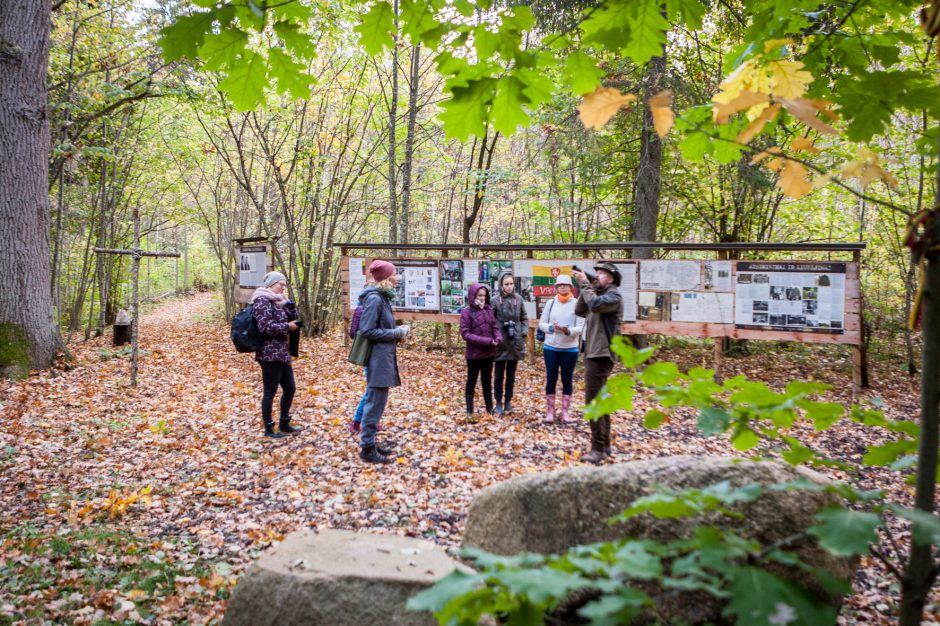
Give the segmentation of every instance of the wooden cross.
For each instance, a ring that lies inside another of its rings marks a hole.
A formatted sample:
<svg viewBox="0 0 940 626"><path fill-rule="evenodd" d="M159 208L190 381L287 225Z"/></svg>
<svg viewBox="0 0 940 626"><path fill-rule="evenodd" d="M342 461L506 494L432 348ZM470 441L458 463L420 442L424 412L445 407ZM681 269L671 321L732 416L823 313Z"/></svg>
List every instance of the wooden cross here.
<svg viewBox="0 0 940 626"><path fill-rule="evenodd" d="M133 257L132 272L132 280L133 286L131 308L131 331L132 343L131 376L130 384L132 388L137 386L138 361L138 320L139 298L139 275L140 261L142 257L172 257L179 258L181 254L172 252L148 252L140 249L140 223L138 207L134 207L133 211L134 233L134 246L130 249L93 248L94 252L102 254L108 254L129 255Z"/></svg>

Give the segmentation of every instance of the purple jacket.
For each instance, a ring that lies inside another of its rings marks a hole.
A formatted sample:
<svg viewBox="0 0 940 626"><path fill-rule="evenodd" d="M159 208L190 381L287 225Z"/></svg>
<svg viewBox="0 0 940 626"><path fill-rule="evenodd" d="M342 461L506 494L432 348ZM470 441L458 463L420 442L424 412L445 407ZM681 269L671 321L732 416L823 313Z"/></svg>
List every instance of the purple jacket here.
<svg viewBox="0 0 940 626"><path fill-rule="evenodd" d="M350 324L349 335L350 339L355 339L358 332L360 320L362 315L363 310L363 306L360 304L355 310Z"/></svg>
<svg viewBox="0 0 940 626"><path fill-rule="evenodd" d="M291 362L288 343L288 323L291 319L285 306L281 307L274 305L268 298L258 297L253 304L252 312L262 336L262 343L255 356L256 361L268 361Z"/></svg>
<svg viewBox="0 0 940 626"><path fill-rule="evenodd" d="M502 340L500 324L496 319L490 303L490 296L489 289L486 290L486 303L482 309L478 309L473 305L477 292L486 286L477 282L468 289L468 305L461 311L460 322L460 332L466 343L465 359L482 359L495 357L499 349L499 345L493 345L493 339Z"/></svg>

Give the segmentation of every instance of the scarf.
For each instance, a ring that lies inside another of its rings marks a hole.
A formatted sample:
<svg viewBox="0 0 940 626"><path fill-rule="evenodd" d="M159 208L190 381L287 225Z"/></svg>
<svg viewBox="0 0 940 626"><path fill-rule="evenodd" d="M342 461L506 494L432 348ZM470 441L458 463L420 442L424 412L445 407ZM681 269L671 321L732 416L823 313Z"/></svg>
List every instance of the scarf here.
<svg viewBox="0 0 940 626"><path fill-rule="evenodd" d="M397 297L397 293L395 289L388 289L386 290L382 290L381 293L385 298L389 300L393 300Z"/></svg>
<svg viewBox="0 0 940 626"><path fill-rule="evenodd" d="M575 296L571 293L567 294L569 295L563 296L560 294L556 294L556 298L558 299L560 303L564 304L574 297Z"/></svg>
<svg viewBox="0 0 940 626"><path fill-rule="evenodd" d="M283 294L277 294L270 289L263 287L259 287L254 291L249 302L253 304L258 298L263 297L268 299L278 307L283 307L287 301L287 297Z"/></svg>

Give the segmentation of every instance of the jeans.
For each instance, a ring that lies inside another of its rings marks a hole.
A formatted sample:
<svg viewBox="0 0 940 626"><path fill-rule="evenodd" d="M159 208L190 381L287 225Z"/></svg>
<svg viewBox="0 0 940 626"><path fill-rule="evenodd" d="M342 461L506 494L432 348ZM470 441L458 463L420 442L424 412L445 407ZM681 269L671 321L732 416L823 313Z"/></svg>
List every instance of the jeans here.
<svg viewBox="0 0 940 626"><path fill-rule="evenodd" d="M546 370L546 384L545 393L553 396L556 392L559 368L561 372L563 395L572 395L573 391L573 376L579 354L578 352L567 352L548 349L544 349L543 353Z"/></svg>
<svg viewBox="0 0 940 626"><path fill-rule="evenodd" d="M366 400L367 390L363 394L357 406L353 420L354 422L361 423L363 415ZM364 375L367 382L368 376L368 367L364 367Z"/></svg>
<svg viewBox="0 0 940 626"><path fill-rule="evenodd" d="M289 362L271 361L260 361L263 384L263 395L261 405L262 416L265 424L273 423L272 415L273 401L279 385L282 390L280 402L280 418L286 420L289 416L289 412L296 389L292 367Z"/></svg>
<svg viewBox="0 0 940 626"><path fill-rule="evenodd" d="M389 396L389 387L368 387L365 396L365 402L362 421L361 434L360 442L362 447L374 445L378 424L381 417L384 412Z"/></svg>
<svg viewBox="0 0 940 626"><path fill-rule="evenodd" d="M503 381L505 375L505 403L509 404L513 396L515 378L518 362L517 360L499 360L495 362L495 384L494 388L496 404L501 404L504 398L503 391Z"/></svg>
<svg viewBox="0 0 940 626"><path fill-rule="evenodd" d="M491 388L492 384L492 371L494 360L492 357L483 359L466 359L468 371L465 390L467 413L473 413L473 403L476 384L478 376L481 378L485 405L488 412L492 412L493 406L492 392Z"/></svg>

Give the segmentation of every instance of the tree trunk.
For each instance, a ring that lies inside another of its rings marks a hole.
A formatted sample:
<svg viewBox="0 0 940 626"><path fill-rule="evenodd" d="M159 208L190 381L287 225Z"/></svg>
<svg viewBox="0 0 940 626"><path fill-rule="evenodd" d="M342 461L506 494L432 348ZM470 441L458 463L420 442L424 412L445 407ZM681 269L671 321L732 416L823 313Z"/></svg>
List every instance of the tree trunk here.
<svg viewBox="0 0 940 626"><path fill-rule="evenodd" d="M420 73L420 45L415 45L412 52L410 75L410 86L408 108L408 116L404 155L404 161L402 167L402 191L400 243L409 243L411 186L412 168L417 110L417 101Z"/></svg>
<svg viewBox="0 0 940 626"><path fill-rule="evenodd" d="M938 437L940 433L940 356L940 251L927 252L925 283L923 294L923 353L921 375L921 405L920 438L917 467L915 503L916 508L931 514L936 514L934 502L938 456ZM900 626L918 626L921 621L926 601L937 574L932 545L917 545L912 539L909 559L903 576L901 606L899 622ZM940 240L940 170L937 170L935 195L932 219L928 220L926 236L928 249L935 247ZM940 140L936 151L940 157Z"/></svg>
<svg viewBox="0 0 940 626"><path fill-rule="evenodd" d="M393 0L393 7L395 18L395 40L392 47L391 80L391 96L389 102L389 135L388 158L389 210L390 243L398 243L398 221L396 139L398 88L398 0Z"/></svg>
<svg viewBox="0 0 940 626"><path fill-rule="evenodd" d="M0 292L0 345L6 344L0 355L0 365L40 368L50 365L60 343L53 316L49 234L48 159L50 140L46 85L51 19L51 0L4 0L0 5L0 120L0 240L8 243L0 248L0 275L5 277L5 286ZM3 363L6 353L16 357L14 363Z"/></svg>
<svg viewBox="0 0 940 626"><path fill-rule="evenodd" d="M656 241L659 204L662 157L662 142L655 130L650 106L645 106L644 110L639 161L635 187L633 239L637 241ZM647 66L643 83L643 98L644 102L660 91L666 70L666 54L664 49L662 56L652 58ZM633 250L632 258L652 258L654 250L647 248Z"/></svg>

